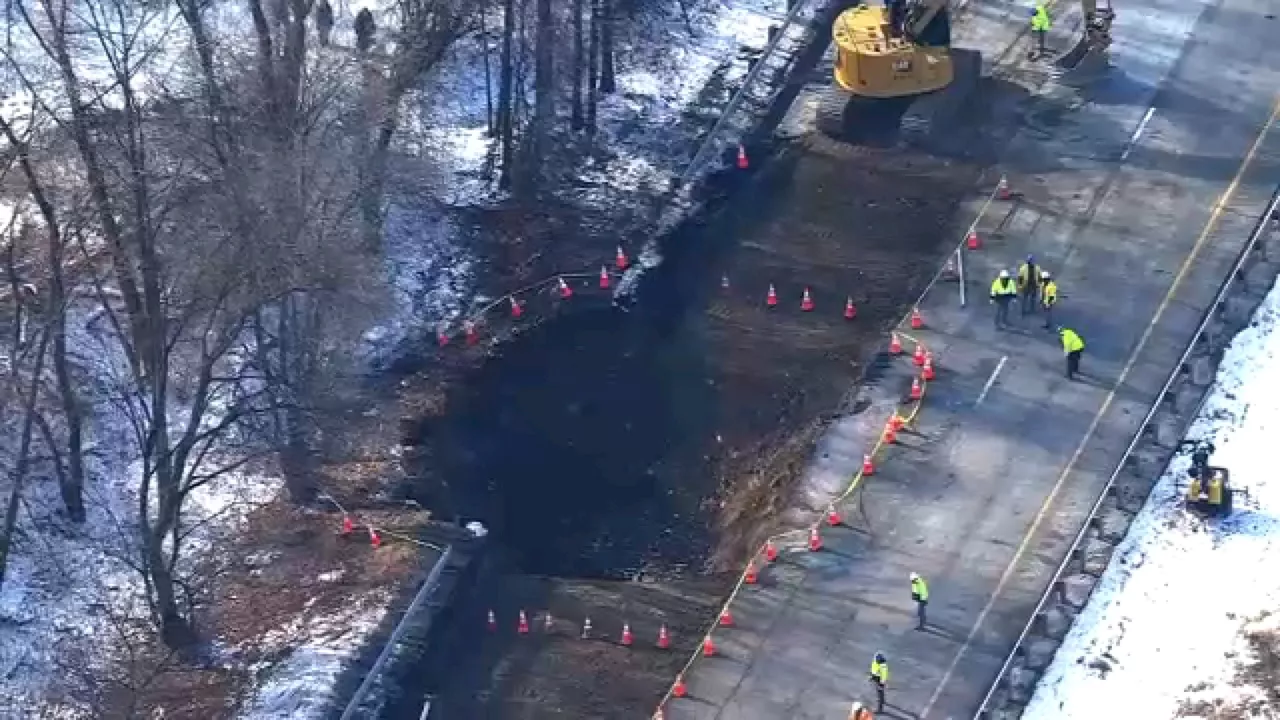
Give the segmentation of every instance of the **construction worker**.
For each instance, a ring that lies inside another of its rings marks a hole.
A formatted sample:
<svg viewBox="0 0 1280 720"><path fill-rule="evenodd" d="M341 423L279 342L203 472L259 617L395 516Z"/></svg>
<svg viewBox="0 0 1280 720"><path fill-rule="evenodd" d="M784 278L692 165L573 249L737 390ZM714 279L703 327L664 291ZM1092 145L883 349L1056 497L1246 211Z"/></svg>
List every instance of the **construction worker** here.
<svg viewBox="0 0 1280 720"><path fill-rule="evenodd" d="M1035 8L1031 12L1031 30L1037 41L1037 50L1033 50L1031 54L1032 60L1046 54L1046 36L1052 24L1046 7L1043 0L1037 0Z"/></svg>
<svg viewBox="0 0 1280 720"><path fill-rule="evenodd" d="M916 603L918 624L916 630L924 630L927 622L926 617L926 606L928 601L929 595L928 587L926 581L918 574L913 571L910 575L910 586L912 599Z"/></svg>
<svg viewBox="0 0 1280 720"><path fill-rule="evenodd" d="M1080 335L1070 328L1059 327L1058 331L1066 359L1066 375L1069 380L1073 380L1079 369L1080 360L1085 344Z"/></svg>
<svg viewBox="0 0 1280 720"><path fill-rule="evenodd" d="M877 696L877 713L883 712L885 701L885 690L889 677L889 671L886 658L882 653L877 652L870 667L869 677L875 688Z"/></svg>
<svg viewBox="0 0 1280 720"><path fill-rule="evenodd" d="M853 702L849 716L849 720L873 720L872 713L860 702Z"/></svg>
<svg viewBox="0 0 1280 720"><path fill-rule="evenodd" d="M1021 298L1021 315L1026 315L1035 311L1039 294L1040 278L1040 271L1036 264L1032 255L1027 255L1025 262L1018 268L1017 284Z"/></svg>
<svg viewBox="0 0 1280 720"><path fill-rule="evenodd" d="M1009 305L1016 297L1018 292L1017 287L1007 270L1001 270L997 278L992 282L990 290L990 302L996 305L995 323L996 329L1002 329L1008 322Z"/></svg>
<svg viewBox="0 0 1280 720"><path fill-rule="evenodd" d="M1054 308L1058 300L1058 290L1057 285L1048 271L1041 271L1040 296L1040 304L1045 316L1044 328L1047 329L1051 328Z"/></svg>

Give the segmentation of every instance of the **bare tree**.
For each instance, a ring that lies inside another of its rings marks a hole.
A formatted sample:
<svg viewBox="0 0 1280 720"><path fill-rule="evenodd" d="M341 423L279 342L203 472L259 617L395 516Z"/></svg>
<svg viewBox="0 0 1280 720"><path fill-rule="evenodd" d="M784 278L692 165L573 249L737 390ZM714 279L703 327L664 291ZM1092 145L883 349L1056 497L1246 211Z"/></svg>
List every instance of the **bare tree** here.
<svg viewBox="0 0 1280 720"><path fill-rule="evenodd" d="M584 0L573 0L571 9L573 38L572 54L571 93L571 129L575 131L581 130L584 124L582 83L583 84L585 57L583 16L584 10Z"/></svg>
<svg viewBox="0 0 1280 720"><path fill-rule="evenodd" d="M66 321L67 296L64 277L65 241L61 219L32 162L29 143L15 132L13 126L4 118L0 116L0 134L6 139L18 162L30 196L38 210L44 227L48 292L44 305L46 326L52 337L52 362L65 428L65 454L59 451L61 444L53 437L54 431L47 422L41 422L40 427L54 457L61 496L69 518L74 522L84 522L86 515L83 497L84 479L83 448L83 414L77 391L72 380L67 344ZM14 298L18 308L23 308L22 299L26 293L19 290L20 284L13 275Z"/></svg>
<svg viewBox="0 0 1280 720"><path fill-rule="evenodd" d="M587 103L585 123L590 132L595 130L597 125L597 113L599 92L598 81L600 42L600 6L601 0L591 0L591 13L589 33L589 44L587 54Z"/></svg>
<svg viewBox="0 0 1280 720"><path fill-rule="evenodd" d="M500 62L499 102L497 111L499 131L501 139L501 167L499 183L500 188L507 189L512 185L515 159L514 130L514 84L515 64L514 45L516 26L515 0L503 0L503 31Z"/></svg>
<svg viewBox="0 0 1280 720"><path fill-rule="evenodd" d="M614 23L615 19L614 0L598 0L599 4L600 44L600 67L599 90L602 94L611 94L616 92L616 82L614 40Z"/></svg>

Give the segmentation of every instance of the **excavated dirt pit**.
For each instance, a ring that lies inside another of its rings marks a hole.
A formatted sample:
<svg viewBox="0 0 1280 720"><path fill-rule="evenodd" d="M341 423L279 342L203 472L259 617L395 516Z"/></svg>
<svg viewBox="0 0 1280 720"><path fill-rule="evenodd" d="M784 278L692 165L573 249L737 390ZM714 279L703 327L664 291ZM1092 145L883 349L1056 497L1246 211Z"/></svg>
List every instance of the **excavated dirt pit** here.
<svg viewBox="0 0 1280 720"><path fill-rule="evenodd" d="M972 192L988 157L940 158L904 150L857 149L810 137L782 149L757 174L737 178L716 210L688 224L666 242L666 262L644 278L637 303L624 310L609 306L603 297L577 299L560 317L516 338L454 391L440 420L428 427L426 441L464 516L483 518L494 532L496 556L423 671L426 692L435 696L432 717L644 717L679 670L713 613L729 579L715 570L736 566L788 500L824 422L845 409L867 361L928 281L953 243L960 200ZM1000 91L989 88L971 106L985 109L968 124L979 127ZM665 622L673 634L673 651L654 649L658 627ZM534 632L517 636L514 619L521 608L528 611ZM630 649L617 642L625 621L637 638ZM492 607L500 618L498 633L487 631L484 614ZM799 307L806 286L817 307L810 313ZM778 290L778 308L764 305L770 283ZM591 640L578 636L585 616L594 623ZM847 296L857 305L855 320L842 317ZM975 132L970 148L994 146ZM546 610L555 618L549 634L541 629Z"/></svg>

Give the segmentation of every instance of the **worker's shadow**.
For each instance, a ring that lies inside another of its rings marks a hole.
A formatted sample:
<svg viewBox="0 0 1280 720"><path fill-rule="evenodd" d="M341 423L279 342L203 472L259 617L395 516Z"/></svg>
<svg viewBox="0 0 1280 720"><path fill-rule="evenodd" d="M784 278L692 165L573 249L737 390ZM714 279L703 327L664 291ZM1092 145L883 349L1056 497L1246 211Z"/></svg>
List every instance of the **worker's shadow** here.
<svg viewBox="0 0 1280 720"><path fill-rule="evenodd" d="M910 720L919 720L920 715L899 707L892 703L885 701L884 709L880 716L890 718L902 718Z"/></svg>

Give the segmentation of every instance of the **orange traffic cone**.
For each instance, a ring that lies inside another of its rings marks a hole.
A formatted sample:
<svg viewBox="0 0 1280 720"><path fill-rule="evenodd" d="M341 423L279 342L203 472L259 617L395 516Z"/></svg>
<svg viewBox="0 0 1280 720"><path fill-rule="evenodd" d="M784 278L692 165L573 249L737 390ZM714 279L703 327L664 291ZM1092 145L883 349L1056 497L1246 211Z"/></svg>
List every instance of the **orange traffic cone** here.
<svg viewBox="0 0 1280 720"><path fill-rule="evenodd" d="M913 364L917 366L923 366L925 359L925 351L922 344L917 343L913 356Z"/></svg>
<svg viewBox="0 0 1280 720"><path fill-rule="evenodd" d="M722 611L719 617L719 625L725 627L732 627L734 624L734 620L730 609L726 606Z"/></svg>
<svg viewBox="0 0 1280 720"><path fill-rule="evenodd" d="M450 341L449 335L447 333L444 329L440 329L437 333L437 342L440 347L444 347L448 345Z"/></svg>
<svg viewBox="0 0 1280 720"><path fill-rule="evenodd" d="M815 526L810 532L808 542L808 547L809 551L814 552L818 551L822 549L822 540L818 530Z"/></svg>
<svg viewBox="0 0 1280 720"><path fill-rule="evenodd" d="M739 143L737 151L737 167L741 170L746 170L749 166L749 161L744 146Z"/></svg>
<svg viewBox="0 0 1280 720"><path fill-rule="evenodd" d="M629 260L620 245L616 249L615 266L618 270L625 270L629 265Z"/></svg>
<svg viewBox="0 0 1280 720"><path fill-rule="evenodd" d="M379 548L382 543L381 537L374 528L370 527L369 530L369 535L371 546L375 549Z"/></svg>
<svg viewBox="0 0 1280 720"><path fill-rule="evenodd" d="M909 399L914 401L922 399L922 387L918 377L913 377L909 393Z"/></svg>
<svg viewBox="0 0 1280 720"><path fill-rule="evenodd" d="M935 372L932 360L932 353L926 353L925 359L922 372L922 376L925 381L932 381L935 377Z"/></svg>
<svg viewBox="0 0 1280 720"><path fill-rule="evenodd" d="M814 310L814 303L811 297L810 289L806 287L803 294L801 306L802 311L807 312Z"/></svg>
<svg viewBox="0 0 1280 720"><path fill-rule="evenodd" d="M757 572L754 561L749 563L744 576L744 582L747 584L757 584L758 579Z"/></svg>
<svg viewBox="0 0 1280 720"><path fill-rule="evenodd" d="M865 454L862 466L862 476L870 476L874 474L875 470L872 456L869 454Z"/></svg>
<svg viewBox="0 0 1280 720"><path fill-rule="evenodd" d="M704 657L711 657L715 655L716 651L715 645L711 635L707 635L704 639L702 647L702 653Z"/></svg>
<svg viewBox="0 0 1280 720"><path fill-rule="evenodd" d="M899 336L895 333L891 333L891 338L889 348L890 355L899 355L902 351L902 345Z"/></svg>
<svg viewBox="0 0 1280 720"><path fill-rule="evenodd" d="M527 634L531 631L529 625L525 611L523 609L519 611L518 618L518 625L517 630L518 634Z"/></svg>
<svg viewBox="0 0 1280 720"><path fill-rule="evenodd" d="M490 632L497 632L497 624L495 612L490 608L487 615L487 622L488 628Z"/></svg>
<svg viewBox="0 0 1280 720"><path fill-rule="evenodd" d="M918 308L913 308L910 320L910 325L912 329L922 329L924 326L924 322L921 314Z"/></svg>
<svg viewBox="0 0 1280 720"><path fill-rule="evenodd" d="M895 433L901 430L905 425L905 419L900 415L895 412L891 417L889 421L889 426Z"/></svg>
<svg viewBox="0 0 1280 720"><path fill-rule="evenodd" d="M776 290L774 286L770 284L766 300L766 305L771 308L777 306L778 300Z"/></svg>
<svg viewBox="0 0 1280 720"><path fill-rule="evenodd" d="M981 246L981 242L976 230L971 230L966 237L966 245L969 250L978 250Z"/></svg>
<svg viewBox="0 0 1280 720"><path fill-rule="evenodd" d="M631 646L633 642L633 635L628 623L624 623L620 639L620 644L624 646Z"/></svg>
<svg viewBox="0 0 1280 720"><path fill-rule="evenodd" d="M573 294L572 290L563 278L558 278L558 288L561 299L567 299L571 298Z"/></svg>
<svg viewBox="0 0 1280 720"><path fill-rule="evenodd" d="M847 300L844 313L844 317L851 320L855 318L856 314L856 309L851 297L850 295Z"/></svg>
<svg viewBox="0 0 1280 720"><path fill-rule="evenodd" d="M344 515L342 522L340 536L347 537L353 532L354 524L350 516Z"/></svg>
<svg viewBox="0 0 1280 720"><path fill-rule="evenodd" d="M610 285L610 280L606 266L602 266L599 281L599 287L602 289L608 289Z"/></svg>
<svg viewBox="0 0 1280 720"><path fill-rule="evenodd" d="M892 423L887 424L883 434L883 442L887 444L896 444L897 438L897 430Z"/></svg>
<svg viewBox="0 0 1280 720"><path fill-rule="evenodd" d="M827 521L830 526L839 526L842 522L841 516L834 505L828 508L827 517Z"/></svg>
<svg viewBox="0 0 1280 720"><path fill-rule="evenodd" d="M660 628L656 646L661 649L666 649L670 647L670 638L668 630L664 623Z"/></svg>
<svg viewBox="0 0 1280 720"><path fill-rule="evenodd" d="M765 553L766 561L771 563L771 562L775 561L778 555L778 550L771 540L766 540L765 547Z"/></svg>
<svg viewBox="0 0 1280 720"><path fill-rule="evenodd" d="M513 296L510 299L510 316L517 319L521 317L523 313L523 308L518 299Z"/></svg>
<svg viewBox="0 0 1280 720"><path fill-rule="evenodd" d="M1011 196L1009 185L1006 176L1002 174L1002 175L997 186L997 195L1000 200L1008 200Z"/></svg>
<svg viewBox="0 0 1280 720"><path fill-rule="evenodd" d="M467 345L475 345L478 340L478 334L476 326L473 321L468 320L464 322L464 327L465 337Z"/></svg>
<svg viewBox="0 0 1280 720"><path fill-rule="evenodd" d="M682 698L686 696L687 692L686 686L682 675L678 675L672 687L672 696L678 698Z"/></svg>

